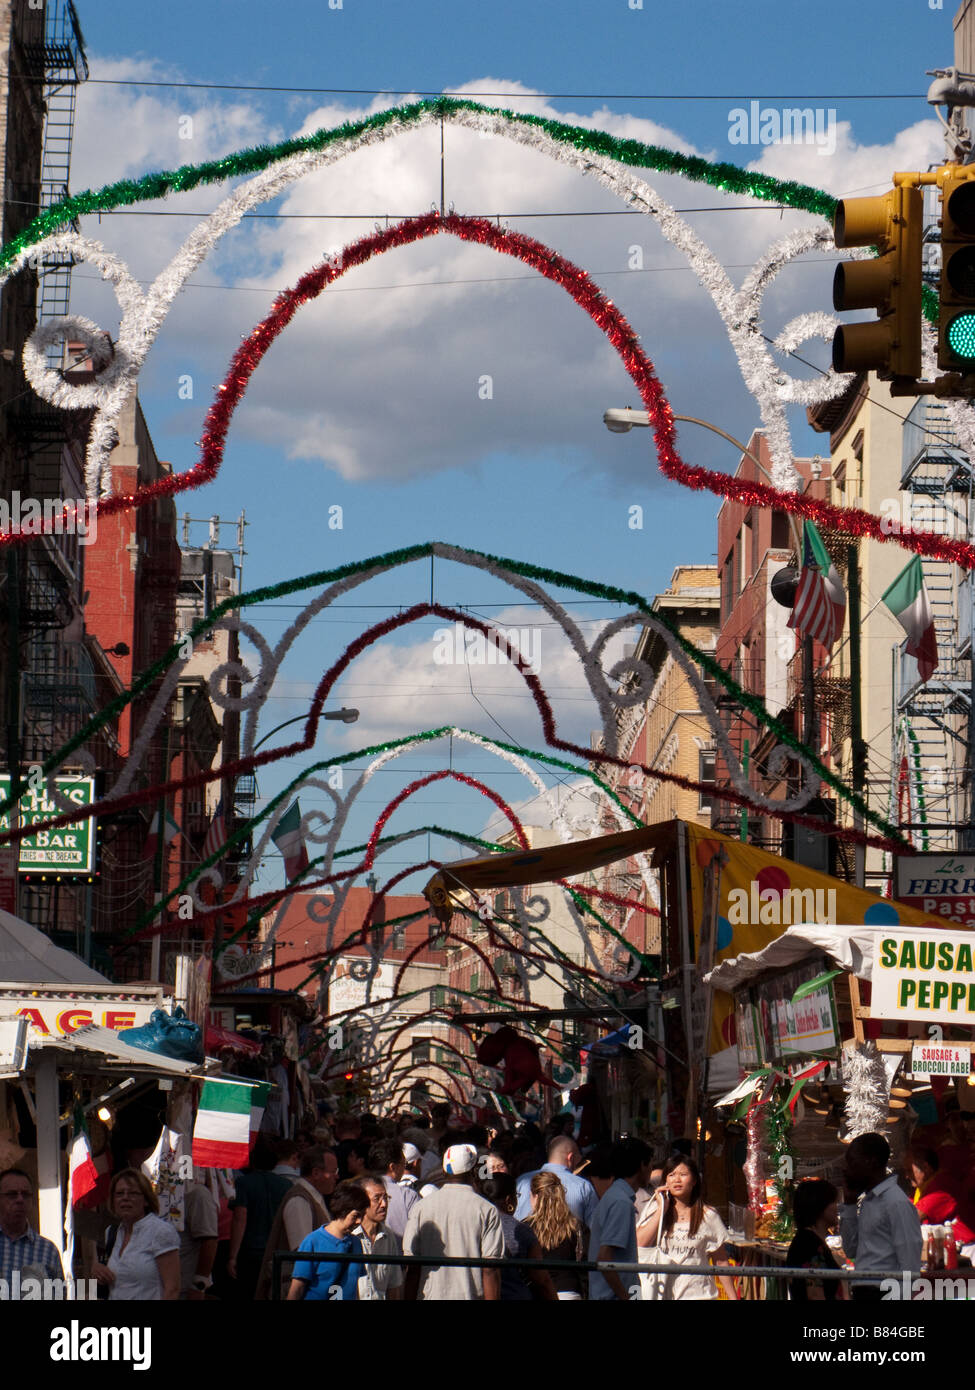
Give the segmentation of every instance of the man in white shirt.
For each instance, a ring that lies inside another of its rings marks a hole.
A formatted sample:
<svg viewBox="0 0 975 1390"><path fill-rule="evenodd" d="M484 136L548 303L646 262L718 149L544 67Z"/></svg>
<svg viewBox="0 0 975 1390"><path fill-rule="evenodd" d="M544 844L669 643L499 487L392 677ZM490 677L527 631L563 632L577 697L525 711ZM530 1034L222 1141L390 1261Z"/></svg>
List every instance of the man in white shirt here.
<svg viewBox="0 0 975 1390"><path fill-rule="evenodd" d="M843 1204L839 1206L841 1239L845 1253L854 1260L856 1270L894 1270L918 1273L921 1267L922 1242L919 1216L916 1208L899 1186L896 1175L886 1173L891 1151L887 1141L881 1134L869 1133L853 1139L845 1154L846 1179ZM851 1283L852 1298L859 1301L879 1301L882 1296L881 1284L858 1280Z"/></svg>
<svg viewBox="0 0 975 1390"><path fill-rule="evenodd" d="M359 1236L365 1254L402 1254L402 1247L398 1238L385 1224L388 1207L388 1195L384 1184L379 1178L367 1177L359 1183L369 1196L370 1204L359 1227L352 1234ZM359 1301L400 1300L403 1296L404 1266L388 1264L366 1264L357 1284Z"/></svg>
<svg viewBox="0 0 975 1390"><path fill-rule="evenodd" d="M445 1178L443 1187L414 1205L409 1217L403 1241L404 1254L477 1258L502 1258L505 1253L504 1233L498 1209L472 1190L471 1184L478 1155L473 1145L459 1144L448 1148L444 1155ZM406 1300L449 1301L472 1300L498 1301L500 1297L500 1270L496 1268L428 1265L409 1267L405 1282Z"/></svg>

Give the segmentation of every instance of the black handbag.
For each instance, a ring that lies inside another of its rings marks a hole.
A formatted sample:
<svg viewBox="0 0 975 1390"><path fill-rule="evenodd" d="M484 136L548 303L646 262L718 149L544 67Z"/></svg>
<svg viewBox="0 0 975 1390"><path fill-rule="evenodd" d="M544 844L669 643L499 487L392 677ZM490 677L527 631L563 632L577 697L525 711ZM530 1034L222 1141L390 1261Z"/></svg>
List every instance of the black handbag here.
<svg viewBox="0 0 975 1390"><path fill-rule="evenodd" d="M119 1225L115 1224L107 1228L104 1241L98 1244L97 1251L99 1263L107 1266L118 1235ZM102 1301L109 1300L110 1286L98 1282L97 1293L97 1299Z"/></svg>

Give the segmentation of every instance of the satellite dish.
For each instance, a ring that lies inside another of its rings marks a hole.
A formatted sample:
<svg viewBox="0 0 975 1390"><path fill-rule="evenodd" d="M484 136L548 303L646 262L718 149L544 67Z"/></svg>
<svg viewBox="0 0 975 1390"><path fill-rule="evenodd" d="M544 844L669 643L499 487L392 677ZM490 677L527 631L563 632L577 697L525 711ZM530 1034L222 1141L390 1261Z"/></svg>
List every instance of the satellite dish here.
<svg viewBox="0 0 975 1390"><path fill-rule="evenodd" d="M794 606L796 592L799 580L799 570L793 566L786 566L778 571L771 579L770 587L773 598L783 607L790 608Z"/></svg>

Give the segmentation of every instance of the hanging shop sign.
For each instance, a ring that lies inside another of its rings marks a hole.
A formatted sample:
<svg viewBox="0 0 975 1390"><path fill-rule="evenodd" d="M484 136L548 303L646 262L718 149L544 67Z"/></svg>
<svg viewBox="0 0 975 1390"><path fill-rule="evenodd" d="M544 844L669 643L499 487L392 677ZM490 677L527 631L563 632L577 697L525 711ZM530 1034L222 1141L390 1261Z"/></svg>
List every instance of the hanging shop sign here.
<svg viewBox="0 0 975 1390"><path fill-rule="evenodd" d="M70 825L39 831L20 840L18 867L21 874L66 878L93 875L95 863L96 822L93 817ZM19 801L18 817L21 827L48 820L63 814L63 810L48 794L45 786L28 790ZM91 806L95 799L95 778L88 776L67 776L55 778L58 794L81 807ZM10 776L4 773L0 778L0 795L5 799L10 795ZM0 834L12 829L8 811L0 819Z"/></svg>
<svg viewBox="0 0 975 1390"><path fill-rule="evenodd" d="M943 1043L923 1043L915 1042L912 1048L910 1070L914 1076L937 1076L941 1077L968 1076L971 1070L971 1052L967 1045L960 1046Z"/></svg>
<svg viewBox="0 0 975 1390"><path fill-rule="evenodd" d="M21 987L0 984L0 1019L27 1019L29 1026L28 1038L31 1043L66 1038L79 1029L92 1024L118 1031L147 1024L154 1009L163 1007L166 1002L162 989L96 991L88 990L81 986L62 990L27 990Z"/></svg>
<svg viewBox="0 0 975 1390"><path fill-rule="evenodd" d="M743 1029L739 1037L739 1060L743 1066L764 1065L786 1066L800 1057L835 1052L841 1045L833 986L834 974L822 955L794 967L769 976L736 993L736 1018Z"/></svg>
<svg viewBox="0 0 975 1390"><path fill-rule="evenodd" d="M941 917L969 926L975 926L975 854L923 853L915 855L895 856L895 898L927 914Z"/></svg>
<svg viewBox="0 0 975 1390"><path fill-rule="evenodd" d="M975 933L932 930L878 932L874 941L872 976L871 1016L877 1018L975 1025Z"/></svg>

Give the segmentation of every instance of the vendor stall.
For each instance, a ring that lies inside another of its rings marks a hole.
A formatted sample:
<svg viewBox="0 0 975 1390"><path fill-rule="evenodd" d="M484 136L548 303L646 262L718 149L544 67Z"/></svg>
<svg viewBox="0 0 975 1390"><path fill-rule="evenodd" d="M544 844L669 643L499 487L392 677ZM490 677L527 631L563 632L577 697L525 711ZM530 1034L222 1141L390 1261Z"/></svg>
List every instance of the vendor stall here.
<svg viewBox="0 0 975 1390"><path fill-rule="evenodd" d="M750 1216L740 1219L743 1254L748 1236L769 1241L768 1258L773 1261L791 1234L786 1195L796 1180L820 1175L840 1185L844 1144L863 1132L879 1131L888 1137L895 1163L901 1160L914 1128L938 1116L934 1102L954 1080L961 1108L971 1108L968 1082L975 1043L975 934L934 927L803 924L790 927L762 949L723 961L706 976L706 983L733 999L741 1079L716 1105L745 1123L748 1141L744 1167Z"/></svg>
<svg viewBox="0 0 975 1390"><path fill-rule="evenodd" d="M115 985L71 953L54 946L41 932L5 911L0 913L0 1169L18 1165L37 1169L39 1232L64 1252L64 1148L76 1106L84 1113L113 1097L128 1097L140 1086L171 1086L174 1079L203 1075L203 1066L129 1044L120 1034L148 1023L155 1010L167 1010L171 1003L160 985Z"/></svg>

